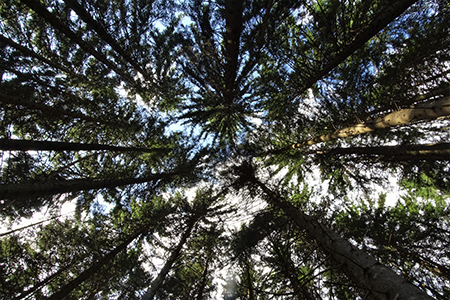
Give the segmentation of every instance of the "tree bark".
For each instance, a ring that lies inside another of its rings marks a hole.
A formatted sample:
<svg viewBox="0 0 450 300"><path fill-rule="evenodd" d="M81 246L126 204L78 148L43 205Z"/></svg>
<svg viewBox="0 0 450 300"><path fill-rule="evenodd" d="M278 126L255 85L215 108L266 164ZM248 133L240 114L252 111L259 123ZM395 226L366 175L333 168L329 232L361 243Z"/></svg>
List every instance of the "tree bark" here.
<svg viewBox="0 0 450 300"><path fill-rule="evenodd" d="M14 200L22 198L43 196L89 190L107 188L113 188L119 186L144 183L158 180L167 179L182 174L182 172L175 172L171 173L159 173L137 178L112 179L108 180L84 179L78 179L54 181L46 182L32 183L0 184L0 200ZM5 201L0 207L5 207L9 202Z"/></svg>
<svg viewBox="0 0 450 300"><path fill-rule="evenodd" d="M125 147L105 145L98 144L76 143L63 142L43 141L20 140L10 139L0 139L0 150L5 151L91 151L98 150L119 151L124 152L128 151L133 152L141 152L148 153L169 150L169 148L158 148L154 149L131 147Z"/></svg>
<svg viewBox="0 0 450 300"><path fill-rule="evenodd" d="M179 256L182 249L187 240L190 236L193 229L195 225L201 216L195 214L190 218L188 222L188 226L174 250L171 253L169 257L160 271L158 275L152 283L150 287L147 291L142 298L142 300L149 300L153 299L156 293L161 286L165 278L175 262Z"/></svg>
<svg viewBox="0 0 450 300"><path fill-rule="evenodd" d="M383 9L380 14L373 19L366 27L363 31L353 38L353 41L342 49L323 67L306 81L297 92L297 95L301 95L314 85L319 80L344 61L352 54L396 18L401 15L404 11L418 0L399 0L397 1L392 1L389 6Z"/></svg>
<svg viewBox="0 0 450 300"><path fill-rule="evenodd" d="M32 110L38 110L42 112L46 117L53 118L60 118L60 116L65 116L86 121L89 122L103 124L113 126L117 126L117 123L114 123L91 117L79 112L70 111L36 102L35 101L25 100L21 98L0 93L0 103L16 106L20 106Z"/></svg>
<svg viewBox="0 0 450 300"><path fill-rule="evenodd" d="M56 16L52 13L47 10L45 6L38 1L30 0L20 0L37 14L44 19L47 23L51 24L54 28L62 33L75 43L79 45L84 51L90 54L107 66L119 75L126 81L133 86L137 86L135 81L130 75L123 72L123 70L119 69L118 66L113 63L103 54L95 50L93 46L83 40L79 35L74 32Z"/></svg>
<svg viewBox="0 0 450 300"><path fill-rule="evenodd" d="M270 154L278 154L291 149L298 149L324 142L335 140L340 138L344 138L378 130L425 120L434 120L440 117L450 116L450 95L441 99L420 104L413 108L402 109L360 124L347 127L328 134L323 135L301 143L297 143L281 149L269 151Z"/></svg>
<svg viewBox="0 0 450 300"><path fill-rule="evenodd" d="M387 300L385 299L400 300L427 299L432 299L432 298L412 284L408 282L403 278L381 264L376 260L351 244L340 236L299 210L276 193L271 191L269 188L253 176L247 179L261 188L268 197L270 202L281 209L300 229L305 231L311 238L315 239L320 248L326 253L329 254L336 264L340 265L346 276L358 286L367 290L369 296L374 299Z"/></svg>
<svg viewBox="0 0 450 300"><path fill-rule="evenodd" d="M82 272L76 278L72 280L64 286L57 292L48 297L47 300L59 300L69 295L69 293L79 286L82 283L88 279L117 256L117 254L126 249L128 245L142 234L144 234L149 231L148 226L144 226L133 235L129 237L123 242L105 256L99 260L90 267Z"/></svg>
<svg viewBox="0 0 450 300"><path fill-rule="evenodd" d="M235 87L238 65L240 37L242 26L242 22L243 4L242 0L226 0L225 3L226 32L225 37L225 47L226 51L225 56L226 60L225 75L225 89L224 94L225 102L228 107L233 103L235 91Z"/></svg>
<svg viewBox="0 0 450 300"><path fill-rule="evenodd" d="M64 0L67 6L71 8L80 18L98 34L100 38L106 42L119 54L124 58L124 60L134 67L136 71L142 74L147 81L151 81L150 77L145 70L142 69L130 56L116 41L105 29L103 26L93 19L93 17L85 10L83 6L79 4L77 0Z"/></svg>

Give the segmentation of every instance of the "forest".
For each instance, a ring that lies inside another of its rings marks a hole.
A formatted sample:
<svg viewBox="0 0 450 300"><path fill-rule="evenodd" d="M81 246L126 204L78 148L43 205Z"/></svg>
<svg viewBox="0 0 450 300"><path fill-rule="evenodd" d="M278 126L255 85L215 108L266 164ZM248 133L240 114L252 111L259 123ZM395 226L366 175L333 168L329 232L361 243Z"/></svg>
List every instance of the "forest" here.
<svg viewBox="0 0 450 300"><path fill-rule="evenodd" d="M387 300L450 299L450 0L0 0L0 300L21 299L116 299L331 300Z"/></svg>

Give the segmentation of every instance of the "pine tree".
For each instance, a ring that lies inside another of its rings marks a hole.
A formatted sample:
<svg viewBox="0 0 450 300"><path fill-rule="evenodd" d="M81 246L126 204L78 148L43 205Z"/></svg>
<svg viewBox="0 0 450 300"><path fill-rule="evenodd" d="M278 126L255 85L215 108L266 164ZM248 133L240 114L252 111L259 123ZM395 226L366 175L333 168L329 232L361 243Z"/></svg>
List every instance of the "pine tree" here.
<svg viewBox="0 0 450 300"><path fill-rule="evenodd" d="M215 299L221 295L226 299L395 299L417 294L421 298L448 299L448 251L435 249L447 242L446 206L449 194L449 124L450 68L449 35L450 7L447 1L382 0L368 1L313 0L203 1L5 0L0 3L0 214L4 217L3 228L47 212L46 222L32 221L33 226L5 229L0 242L0 292L2 299L46 298L85 299L141 299L149 290L148 298ZM406 197L396 207L355 202L363 195L367 200L390 183ZM75 205L75 213L67 221L54 217L66 203Z"/></svg>

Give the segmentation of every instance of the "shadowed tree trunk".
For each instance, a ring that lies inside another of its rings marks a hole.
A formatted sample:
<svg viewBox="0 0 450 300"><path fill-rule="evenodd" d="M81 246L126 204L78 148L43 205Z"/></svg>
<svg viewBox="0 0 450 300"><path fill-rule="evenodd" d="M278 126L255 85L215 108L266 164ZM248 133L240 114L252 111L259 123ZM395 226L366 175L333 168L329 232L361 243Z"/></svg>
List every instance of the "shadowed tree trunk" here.
<svg viewBox="0 0 450 300"><path fill-rule="evenodd" d="M365 29L354 37L351 43L343 48L332 57L329 62L316 73L310 77L301 87L296 94L301 95L315 84L319 80L340 64L375 35L401 14L408 8L418 0L400 0L398 1L393 1L385 8L382 11L379 15L375 17Z"/></svg>
<svg viewBox="0 0 450 300"><path fill-rule="evenodd" d="M109 44L116 52L122 56L124 60L134 67L136 71L140 72L147 81L151 81L149 76L145 70L133 60L130 56L116 41L105 29L101 24L94 20L92 16L87 12L83 6L79 4L77 0L64 0L67 6L71 8L77 15L97 33L99 37Z"/></svg>
<svg viewBox="0 0 450 300"><path fill-rule="evenodd" d="M0 150L21 151L89 151L100 150L119 151L123 152L127 151L134 152L141 152L148 153L169 150L169 148L159 148L151 149L132 147L125 147L104 145L98 144L76 143L46 141L15 140L14 139L0 139Z"/></svg>
<svg viewBox="0 0 450 300"><path fill-rule="evenodd" d="M188 226L181 237L180 240L175 248L171 253L169 257L160 271L158 275L152 283L150 287L147 291L142 298L142 300L152 300L163 282L168 273L179 256L182 249L187 240L190 236L193 229L198 220L203 216L195 214L188 220Z"/></svg>
<svg viewBox="0 0 450 300"><path fill-rule="evenodd" d="M41 17L48 23L52 25L55 29L59 31L75 43L79 45L84 51L90 54L107 66L112 70L118 74L126 81L133 86L137 86L135 80L107 58L104 54L99 52L93 48L90 44L84 41L78 34L73 31L65 24L55 15L47 10L47 8L38 1L30 0L21 0L21 2L25 4Z"/></svg>
<svg viewBox="0 0 450 300"><path fill-rule="evenodd" d="M88 279L106 265L113 259L117 256L117 254L126 249L128 245L142 234L144 234L149 231L149 226L142 226L135 234L130 236L123 242L110 252L87 269L80 273L76 278L72 280L64 286L57 292L53 294L46 299L51 300L59 300L69 295L69 293L79 286L82 283Z"/></svg>
<svg viewBox="0 0 450 300"><path fill-rule="evenodd" d="M305 231L309 236L315 240L319 246L324 252L329 254L336 264L340 265L342 270L349 279L354 282L357 286L366 290L371 299L378 299L383 300L390 299L394 300L431 299L428 295L391 270L382 265L376 260L362 251L358 249L340 236L299 210L279 195L271 190L254 176L253 170L247 169L244 172L247 181L260 187L268 197L268 201L272 204L280 208L300 229Z"/></svg>
<svg viewBox="0 0 450 300"><path fill-rule="evenodd" d="M158 180L167 179L182 174L182 172L175 172L173 173L160 173L149 175L145 177L135 178L129 178L105 180L87 179L81 179L63 180L46 182L34 183L2 184L0 184L0 199L5 200L9 199L13 201L20 198L33 197L66 193L95 189L110 188L127 185L144 183ZM10 202L6 201L0 207L1 208L5 206Z"/></svg>

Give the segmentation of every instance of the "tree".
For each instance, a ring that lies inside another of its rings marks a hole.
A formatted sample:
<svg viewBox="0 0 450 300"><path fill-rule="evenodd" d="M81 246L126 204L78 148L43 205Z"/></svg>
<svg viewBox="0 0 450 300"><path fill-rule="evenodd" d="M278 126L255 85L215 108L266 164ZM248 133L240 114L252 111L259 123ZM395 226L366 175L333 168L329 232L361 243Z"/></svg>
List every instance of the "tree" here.
<svg viewBox="0 0 450 300"><path fill-rule="evenodd" d="M248 182L262 189L268 197L268 201L282 209L285 214L296 223L299 228L306 231L308 235L316 241L323 251L329 253L333 259L341 266L345 274L360 287L367 290L368 294L377 299L381 299L387 297L390 299L408 299L412 297L421 297L425 299L431 298L414 286L396 274L362 251L356 248L338 235L297 209L291 204L269 188L256 178L254 169L249 164L244 164L237 168L238 180L242 183Z"/></svg>
<svg viewBox="0 0 450 300"><path fill-rule="evenodd" d="M446 205L449 195L449 125L450 67L449 37L450 7L447 0L414 1L270 0L179 1L105 0L3 0L0 5L0 210L7 233L0 242L0 293L6 299L36 298L95 299L141 299L148 290L147 298L216 299L221 295L227 299L380 299L411 294L445 299L448 281L447 252L434 249L447 243ZM396 207L357 204L360 198L370 199L389 187L407 197ZM55 219L66 205L76 206L70 220ZM27 227L20 222L40 214L48 221ZM365 225L367 236L357 230ZM393 235L396 227L402 235Z"/></svg>

